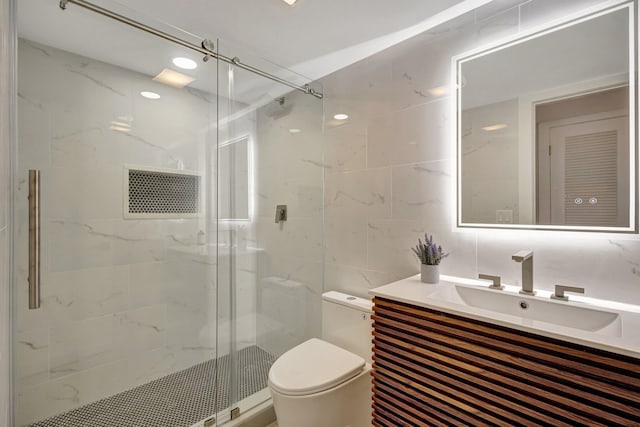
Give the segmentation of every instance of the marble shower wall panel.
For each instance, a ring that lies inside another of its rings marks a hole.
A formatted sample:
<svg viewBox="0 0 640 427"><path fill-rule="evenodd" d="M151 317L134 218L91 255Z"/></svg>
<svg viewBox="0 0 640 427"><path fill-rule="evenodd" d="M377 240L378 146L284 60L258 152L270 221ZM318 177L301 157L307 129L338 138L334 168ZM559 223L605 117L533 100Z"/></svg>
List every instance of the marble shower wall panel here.
<svg viewBox="0 0 640 427"><path fill-rule="evenodd" d="M594 5L599 1L512 0L493 2L324 78L326 115L327 173L325 179L326 236L324 273L326 290L338 290L366 297L369 289L419 272L419 264L409 249L425 231L432 235L451 255L440 264L442 273L471 277L481 273L502 275L505 281L515 283L520 280L518 267L509 256L520 249L534 249L537 286L550 290L558 282L586 287L588 295L622 301L640 303L640 247L638 241L622 236L618 239L604 240L577 234L549 234L498 232L452 232L455 198L453 168L455 142L449 129L456 122L452 112L453 99L449 91L451 80L451 57ZM338 112L350 114L347 123L329 119Z"/></svg>
<svg viewBox="0 0 640 427"><path fill-rule="evenodd" d="M123 220L124 165L205 171L205 143L211 143L215 103L200 91L175 89L150 81L151 77L32 42L20 39L18 61L19 77L18 112L19 140L15 202L15 325L17 425L29 423L85 404L215 357L215 274L211 274L207 264L181 256L186 251L201 251L197 243L198 230L206 229L205 218ZM41 310L27 310L27 169L41 169L41 241L42 249ZM154 102L139 96L141 90L154 90L163 96ZM131 130L123 133L110 129L114 122L127 123ZM205 257L215 270L215 258ZM209 188L203 179L203 192Z"/></svg>
<svg viewBox="0 0 640 427"><path fill-rule="evenodd" d="M273 354L278 355L310 337L320 335L320 304L323 287L322 274L323 244L323 176L325 168L322 129L322 102L305 94L291 92L285 95L285 104L291 108L286 115L273 115L273 105L267 105L257 110L257 124L255 154L256 163L256 218L254 224L256 232L256 246L264 251L257 267L257 324L256 335L258 345ZM274 222L275 208L279 203L288 205L288 221L278 224ZM299 129L300 133L291 133L289 129Z"/></svg>

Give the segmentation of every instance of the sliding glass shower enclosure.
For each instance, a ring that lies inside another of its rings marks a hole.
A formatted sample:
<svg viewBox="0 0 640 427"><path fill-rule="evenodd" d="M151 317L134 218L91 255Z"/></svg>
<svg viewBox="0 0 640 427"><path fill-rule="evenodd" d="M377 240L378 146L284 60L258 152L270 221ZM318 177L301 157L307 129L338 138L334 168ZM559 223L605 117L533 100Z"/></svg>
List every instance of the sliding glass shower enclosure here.
<svg viewBox="0 0 640 427"><path fill-rule="evenodd" d="M275 358L293 346L320 333L320 301L323 285L323 106L320 86L224 41L190 34L114 2L103 2L96 8L83 1L62 2L47 0L19 0L18 5L18 134L13 149L13 348L14 426L168 426L221 425L268 401L267 373Z"/></svg>

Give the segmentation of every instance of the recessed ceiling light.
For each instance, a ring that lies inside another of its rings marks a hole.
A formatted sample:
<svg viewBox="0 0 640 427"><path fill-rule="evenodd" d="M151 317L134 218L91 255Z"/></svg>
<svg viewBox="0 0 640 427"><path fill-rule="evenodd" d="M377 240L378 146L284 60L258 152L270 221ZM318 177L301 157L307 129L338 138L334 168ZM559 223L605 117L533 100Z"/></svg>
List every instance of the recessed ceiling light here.
<svg viewBox="0 0 640 427"><path fill-rule="evenodd" d="M293 129L289 129L289 132L292 134L296 134L301 132L301 130L296 128L291 128Z"/></svg>
<svg viewBox="0 0 640 427"><path fill-rule="evenodd" d="M154 92L147 91L144 91L140 92L141 97L142 96L149 99L159 99L160 97L160 95Z"/></svg>
<svg viewBox="0 0 640 427"><path fill-rule="evenodd" d="M183 57L177 57L172 60L172 61L174 65L180 68L190 70L197 68L197 63L193 60L189 58Z"/></svg>
<svg viewBox="0 0 640 427"><path fill-rule="evenodd" d="M282 0L286 3L291 6L293 6L296 2L298 0Z"/></svg>
<svg viewBox="0 0 640 427"><path fill-rule="evenodd" d="M486 131L493 131L503 129L509 126L506 125L508 124L494 124L496 125L492 125L481 128Z"/></svg>
<svg viewBox="0 0 640 427"><path fill-rule="evenodd" d="M340 114L336 114L332 117L337 120L345 120L349 118L349 116L348 115L343 113L338 113Z"/></svg>
<svg viewBox="0 0 640 427"><path fill-rule="evenodd" d="M177 88L182 88L187 85L194 81L195 79L191 77L176 71L169 69L165 69L152 79L154 80Z"/></svg>

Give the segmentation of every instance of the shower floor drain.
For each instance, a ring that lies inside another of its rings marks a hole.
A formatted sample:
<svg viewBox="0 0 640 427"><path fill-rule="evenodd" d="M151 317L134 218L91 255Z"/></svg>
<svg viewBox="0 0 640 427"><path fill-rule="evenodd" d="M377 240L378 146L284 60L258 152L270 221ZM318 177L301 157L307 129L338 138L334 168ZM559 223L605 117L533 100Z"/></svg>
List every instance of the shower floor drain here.
<svg viewBox="0 0 640 427"><path fill-rule="evenodd" d="M217 411L228 407L228 395L230 375L230 359L228 355L220 358L208 361L132 389L33 424L32 427L182 427L189 426L212 415ZM247 397L267 386L268 371L276 358L256 346L252 346L238 352L239 399ZM218 378L222 383L220 389L216 390L216 366L219 366Z"/></svg>

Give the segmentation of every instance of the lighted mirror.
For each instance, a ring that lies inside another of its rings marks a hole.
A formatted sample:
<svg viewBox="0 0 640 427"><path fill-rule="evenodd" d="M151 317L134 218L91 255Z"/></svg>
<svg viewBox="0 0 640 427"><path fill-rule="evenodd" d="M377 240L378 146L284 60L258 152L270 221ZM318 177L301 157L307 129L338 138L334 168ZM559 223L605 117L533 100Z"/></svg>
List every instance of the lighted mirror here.
<svg viewBox="0 0 640 427"><path fill-rule="evenodd" d="M219 186L218 185L219 197L219 203L218 207L220 220L245 221L250 219L250 154L249 137L245 136L240 138L225 142L220 144L218 152Z"/></svg>
<svg viewBox="0 0 640 427"><path fill-rule="evenodd" d="M607 7L510 41L454 57L454 69L457 88L457 226L464 227L548 229L637 233L637 190L635 112L635 26L634 1L614 4Z"/></svg>

